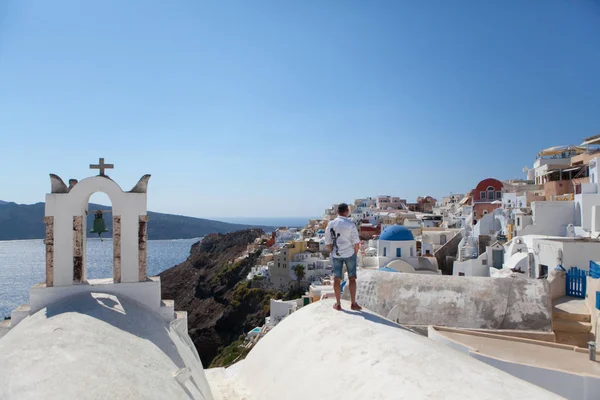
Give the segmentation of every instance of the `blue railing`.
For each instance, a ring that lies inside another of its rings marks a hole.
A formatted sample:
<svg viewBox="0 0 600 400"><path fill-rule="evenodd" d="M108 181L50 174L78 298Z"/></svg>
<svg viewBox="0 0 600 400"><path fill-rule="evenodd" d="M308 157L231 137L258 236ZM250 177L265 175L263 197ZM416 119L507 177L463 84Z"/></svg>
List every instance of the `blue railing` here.
<svg viewBox="0 0 600 400"><path fill-rule="evenodd" d="M586 292L586 278L588 274L587 272L576 267L571 267L567 273L566 278L566 295L572 297L585 298Z"/></svg>
<svg viewBox="0 0 600 400"><path fill-rule="evenodd" d="M593 261L590 261L590 276L595 279L600 279L600 264L597 263Z"/></svg>
<svg viewBox="0 0 600 400"><path fill-rule="evenodd" d="M597 291L596 294L596 307L599 311L600 309L600 291Z"/></svg>

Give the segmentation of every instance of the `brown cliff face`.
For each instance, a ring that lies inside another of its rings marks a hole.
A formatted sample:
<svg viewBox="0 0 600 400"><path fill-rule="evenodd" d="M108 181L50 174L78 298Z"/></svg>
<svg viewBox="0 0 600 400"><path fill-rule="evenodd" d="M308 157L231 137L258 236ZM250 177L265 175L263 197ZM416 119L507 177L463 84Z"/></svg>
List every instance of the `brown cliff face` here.
<svg viewBox="0 0 600 400"><path fill-rule="evenodd" d="M187 310L189 334L198 351L204 366L208 367L221 348L230 344L255 327L263 325L265 317L269 315L269 300L277 295L274 292L252 287L252 282L246 281L246 276L254 265L260 253L251 254L246 258L236 262L236 258L244 254L248 245L263 234L262 230L252 229L226 234L211 234L192 246L188 259L182 263L161 273L162 295L163 299L173 299L177 310Z"/></svg>

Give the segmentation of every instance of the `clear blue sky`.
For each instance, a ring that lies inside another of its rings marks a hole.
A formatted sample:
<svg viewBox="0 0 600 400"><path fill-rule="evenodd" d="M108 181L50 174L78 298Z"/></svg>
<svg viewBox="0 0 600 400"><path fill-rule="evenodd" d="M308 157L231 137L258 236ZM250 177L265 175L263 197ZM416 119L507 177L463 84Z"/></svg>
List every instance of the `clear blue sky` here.
<svg viewBox="0 0 600 400"><path fill-rule="evenodd" d="M326 0L290 1L83 1L3 0L0 9L0 199L26 203L42 201L50 186L48 172L80 179L91 174L86 166L101 156L117 165L111 176L127 190L145 173L150 173L149 209L195 216L318 216L328 204L376 194L398 195L413 201L419 195L439 196L469 190L485 177L509 178L522 177L521 168L532 163L538 150L554 145L577 144L585 137L600 133L600 2L591 0L403 1Z"/></svg>

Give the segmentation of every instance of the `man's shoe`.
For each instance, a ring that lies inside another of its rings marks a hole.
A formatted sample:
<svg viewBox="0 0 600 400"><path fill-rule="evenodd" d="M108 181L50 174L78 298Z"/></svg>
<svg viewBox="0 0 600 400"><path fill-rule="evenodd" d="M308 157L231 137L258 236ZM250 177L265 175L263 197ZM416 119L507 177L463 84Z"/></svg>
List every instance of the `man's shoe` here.
<svg viewBox="0 0 600 400"><path fill-rule="evenodd" d="M358 303L354 303L351 305L351 309L357 311L361 311L362 309L362 308Z"/></svg>
<svg viewBox="0 0 600 400"><path fill-rule="evenodd" d="M342 309L340 304L336 303L333 306L334 309L338 311L341 311Z"/></svg>

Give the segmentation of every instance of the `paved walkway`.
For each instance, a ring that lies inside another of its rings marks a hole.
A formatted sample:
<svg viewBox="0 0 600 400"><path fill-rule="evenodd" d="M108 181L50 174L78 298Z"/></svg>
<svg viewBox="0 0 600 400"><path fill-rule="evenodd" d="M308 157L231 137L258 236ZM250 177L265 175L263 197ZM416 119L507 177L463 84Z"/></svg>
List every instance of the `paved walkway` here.
<svg viewBox="0 0 600 400"><path fill-rule="evenodd" d="M590 313L585 304L585 299L564 296L557 299L553 300L553 305L554 311L564 312L572 314L586 315Z"/></svg>
<svg viewBox="0 0 600 400"><path fill-rule="evenodd" d="M514 341L509 338L502 339L495 337L483 336L439 330L438 333L452 340L465 345L482 354L502 360L555 370L600 377L600 356L596 362L590 362L588 352L574 352L574 346L570 349L551 347L531 341L525 343Z"/></svg>

